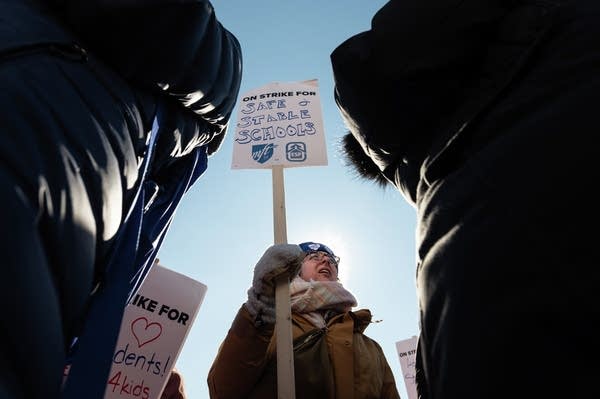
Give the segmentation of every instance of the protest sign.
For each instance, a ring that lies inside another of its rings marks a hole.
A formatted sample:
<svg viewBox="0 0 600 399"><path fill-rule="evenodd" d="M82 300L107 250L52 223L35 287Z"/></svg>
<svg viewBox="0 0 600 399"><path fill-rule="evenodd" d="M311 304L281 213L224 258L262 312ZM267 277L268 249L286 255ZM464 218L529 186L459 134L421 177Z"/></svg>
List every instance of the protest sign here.
<svg viewBox="0 0 600 399"><path fill-rule="evenodd" d="M134 297L126 306L107 384L104 399L158 399L164 388L205 295L207 288L204 284L157 264L154 264Z"/></svg>
<svg viewBox="0 0 600 399"><path fill-rule="evenodd" d="M236 126L232 163L232 169L266 169L274 166L293 167L327 165L327 160L320 99L317 79L298 82L274 82L248 92L241 97Z"/></svg>
<svg viewBox="0 0 600 399"><path fill-rule="evenodd" d="M408 399L417 399L416 383L415 378L416 374L415 365L417 341L417 337L414 336L410 338L396 342L396 348L400 361L402 373L406 389L408 395Z"/></svg>

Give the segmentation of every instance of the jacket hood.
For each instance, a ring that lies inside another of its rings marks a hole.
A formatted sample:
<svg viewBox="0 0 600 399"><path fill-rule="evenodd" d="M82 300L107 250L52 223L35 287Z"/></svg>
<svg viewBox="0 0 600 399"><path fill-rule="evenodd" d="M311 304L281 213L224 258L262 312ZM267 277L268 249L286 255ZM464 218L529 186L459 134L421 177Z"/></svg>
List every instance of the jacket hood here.
<svg viewBox="0 0 600 399"><path fill-rule="evenodd" d="M331 55L335 86L334 97L347 128L355 141L348 137L343 138L342 156L348 164L352 165L359 176L384 184L386 179L399 186L396 171L403 168L417 174L428 148L435 139L443 120L453 113L460 106L464 88L474 76L478 76L484 56L486 41L506 12L507 0L498 0L492 4L475 0L459 1L448 0L438 2L432 9L430 4L392 0L377 12L372 21L371 29L351 37L338 46ZM357 150L361 147L365 157Z"/></svg>

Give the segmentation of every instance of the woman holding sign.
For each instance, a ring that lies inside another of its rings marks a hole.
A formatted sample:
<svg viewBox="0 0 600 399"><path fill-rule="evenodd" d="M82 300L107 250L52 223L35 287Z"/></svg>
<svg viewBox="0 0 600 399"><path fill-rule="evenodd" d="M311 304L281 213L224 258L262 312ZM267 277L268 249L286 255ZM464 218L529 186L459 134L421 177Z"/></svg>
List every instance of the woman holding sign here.
<svg viewBox="0 0 600 399"><path fill-rule="evenodd" d="M296 398L324 399L365 398L400 399L394 378L380 345L372 339L364 335L364 331L371 322L371 312L366 309L351 311L357 304L355 297L338 282L339 259L327 245L311 242L306 242L299 245L287 244L276 244L267 249L255 267L252 287L248 291L248 300L240 308L209 372L208 382L211 399L257 398L266 399L277 397L276 354L274 331L275 317L275 296L274 279L286 272L295 277L290 282Z"/></svg>

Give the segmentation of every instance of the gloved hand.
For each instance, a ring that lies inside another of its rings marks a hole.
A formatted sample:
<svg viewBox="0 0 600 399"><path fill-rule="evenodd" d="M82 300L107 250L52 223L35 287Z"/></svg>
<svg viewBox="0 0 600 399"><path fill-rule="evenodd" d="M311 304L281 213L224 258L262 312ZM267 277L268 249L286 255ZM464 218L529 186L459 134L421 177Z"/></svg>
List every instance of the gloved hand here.
<svg viewBox="0 0 600 399"><path fill-rule="evenodd" d="M271 324L275 324L275 279L281 275L288 274L292 277L298 273L305 255L304 251L297 245L293 244L275 244L268 248L256 264L254 270L253 282L248 292L248 299L245 305L250 314L254 317L255 323L259 326L264 323Z"/></svg>
<svg viewBox="0 0 600 399"><path fill-rule="evenodd" d="M186 397L184 390L183 380L180 373L177 370L173 369L169 377L169 379L161 395L160 399L185 399Z"/></svg>

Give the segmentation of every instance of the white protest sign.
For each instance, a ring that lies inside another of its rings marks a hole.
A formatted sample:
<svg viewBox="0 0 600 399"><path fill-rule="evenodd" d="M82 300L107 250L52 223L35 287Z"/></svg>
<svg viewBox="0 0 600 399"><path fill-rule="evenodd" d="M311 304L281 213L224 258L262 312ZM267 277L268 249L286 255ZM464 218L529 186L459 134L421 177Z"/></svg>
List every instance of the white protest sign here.
<svg viewBox="0 0 600 399"><path fill-rule="evenodd" d="M416 374L415 365L417 341L417 336L412 336L414 337L396 342L396 348L400 360L401 368L408 397L408 399L418 399L415 378Z"/></svg>
<svg viewBox="0 0 600 399"><path fill-rule="evenodd" d="M186 276L166 268L158 264L154 264L133 299L126 306L107 384L104 399L158 399L164 388L205 295L207 287L203 284Z"/></svg>
<svg viewBox="0 0 600 399"><path fill-rule="evenodd" d="M316 79L299 82L274 82L246 93L241 98L236 125L236 134L233 147L232 169L265 169L274 166L293 167L327 165L327 158L318 83Z"/></svg>

